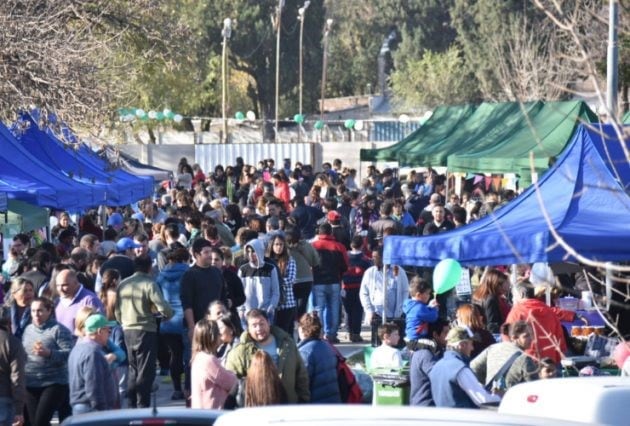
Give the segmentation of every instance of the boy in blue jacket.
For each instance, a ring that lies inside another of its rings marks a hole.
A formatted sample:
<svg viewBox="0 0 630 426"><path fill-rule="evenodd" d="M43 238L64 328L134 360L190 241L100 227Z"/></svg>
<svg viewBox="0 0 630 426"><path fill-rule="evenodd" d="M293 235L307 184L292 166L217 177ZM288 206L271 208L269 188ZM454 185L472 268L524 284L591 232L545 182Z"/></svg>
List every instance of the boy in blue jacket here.
<svg viewBox="0 0 630 426"><path fill-rule="evenodd" d="M429 337L428 328L429 323L437 322L439 310L437 301L433 298L430 302L432 288L426 280L416 276L409 282L409 290L411 298L406 300L403 305L403 311L405 315L406 326L405 329L407 340L407 348L412 351L415 349L418 339Z"/></svg>

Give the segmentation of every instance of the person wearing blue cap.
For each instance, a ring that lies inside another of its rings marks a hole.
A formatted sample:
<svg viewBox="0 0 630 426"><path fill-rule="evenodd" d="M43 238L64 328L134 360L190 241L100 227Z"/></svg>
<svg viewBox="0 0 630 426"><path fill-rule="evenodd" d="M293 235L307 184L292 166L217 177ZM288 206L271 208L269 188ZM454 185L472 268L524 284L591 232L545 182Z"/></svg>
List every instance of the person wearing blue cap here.
<svg viewBox="0 0 630 426"><path fill-rule="evenodd" d="M101 277L105 270L110 269L115 269L121 274L121 280L131 276L134 272L134 267L133 260L135 257L135 249L143 246L137 243L132 238L126 237L122 237L116 243L117 254L111 256L102 264L96 278L95 289L96 293L100 292L102 285Z"/></svg>
<svg viewBox="0 0 630 426"><path fill-rule="evenodd" d="M107 227L111 227L117 231L121 230L124 224L124 220L122 215L117 212L113 212L109 217L107 221Z"/></svg>
<svg viewBox="0 0 630 426"><path fill-rule="evenodd" d="M89 316L85 322L84 328L86 335L80 339L70 353L68 361L70 396L70 402L72 407L73 415L94 411L109 410L115 408L117 391L117 387L110 369L104 355L103 348L107 343L111 328L116 322L108 321L104 315L96 313Z"/></svg>

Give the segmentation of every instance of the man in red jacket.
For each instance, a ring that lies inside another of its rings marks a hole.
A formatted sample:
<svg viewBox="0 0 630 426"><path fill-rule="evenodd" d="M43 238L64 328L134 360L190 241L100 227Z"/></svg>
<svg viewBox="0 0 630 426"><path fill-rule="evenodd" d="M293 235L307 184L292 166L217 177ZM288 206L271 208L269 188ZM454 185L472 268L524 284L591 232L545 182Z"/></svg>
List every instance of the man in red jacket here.
<svg viewBox="0 0 630 426"><path fill-rule="evenodd" d="M347 271L349 263L347 252L343 244L339 243L332 234L332 226L328 223L323 223L319 228L317 239L311 243L320 256L320 264L312 270L314 278L313 282L312 297L314 309L320 313L324 327L325 339L334 344L339 343L337 335L340 319L341 295L341 283L343 274Z"/></svg>
<svg viewBox="0 0 630 426"><path fill-rule="evenodd" d="M520 320L528 322L532 325L534 333L531 346L526 353L538 360L547 357L551 357L558 365L567 348L561 323L557 315L553 309L540 300L535 298L534 292L534 288L530 282L522 282L517 285L515 289L515 295L519 299L512 308L506 319L505 323L512 324Z"/></svg>

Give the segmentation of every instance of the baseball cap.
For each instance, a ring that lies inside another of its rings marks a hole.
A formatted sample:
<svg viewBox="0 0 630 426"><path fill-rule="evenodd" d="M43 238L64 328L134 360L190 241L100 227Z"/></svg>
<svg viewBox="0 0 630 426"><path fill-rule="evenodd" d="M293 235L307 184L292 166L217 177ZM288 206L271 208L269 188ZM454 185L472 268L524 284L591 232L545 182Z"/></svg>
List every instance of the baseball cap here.
<svg viewBox="0 0 630 426"><path fill-rule="evenodd" d="M106 317L101 314L96 313L91 315L86 319L84 327L86 332L90 334L96 333L99 329L110 327L114 327L114 326L118 325L116 321L108 321Z"/></svg>
<svg viewBox="0 0 630 426"><path fill-rule="evenodd" d="M327 217L328 221L339 221L341 218L341 214L338 212L334 210L332 210L327 213Z"/></svg>
<svg viewBox="0 0 630 426"><path fill-rule="evenodd" d="M118 226L122 225L124 221L122 215L119 213L115 212L108 218L107 225L110 226Z"/></svg>
<svg viewBox="0 0 630 426"><path fill-rule="evenodd" d="M462 341L469 340L473 340L472 334L468 328L464 327L455 327L450 329L446 337L446 340L448 344L454 345Z"/></svg>
<svg viewBox="0 0 630 426"><path fill-rule="evenodd" d="M119 239L116 244L118 253L119 252L123 252L129 249L138 248L142 247L142 245L136 243L133 239L126 237Z"/></svg>

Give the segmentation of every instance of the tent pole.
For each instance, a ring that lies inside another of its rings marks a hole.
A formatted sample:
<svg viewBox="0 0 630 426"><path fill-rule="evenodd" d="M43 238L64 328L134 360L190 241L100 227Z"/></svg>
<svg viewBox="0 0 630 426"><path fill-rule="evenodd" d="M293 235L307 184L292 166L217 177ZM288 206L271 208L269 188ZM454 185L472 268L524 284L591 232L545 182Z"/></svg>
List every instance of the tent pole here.
<svg viewBox="0 0 630 426"><path fill-rule="evenodd" d="M448 202L449 198L449 177L448 168L445 172L446 179L445 180L445 199L444 203L446 204Z"/></svg>
<svg viewBox="0 0 630 426"><path fill-rule="evenodd" d="M387 320L386 312L387 300L387 265L384 264L383 267L383 309L382 324L386 324Z"/></svg>

